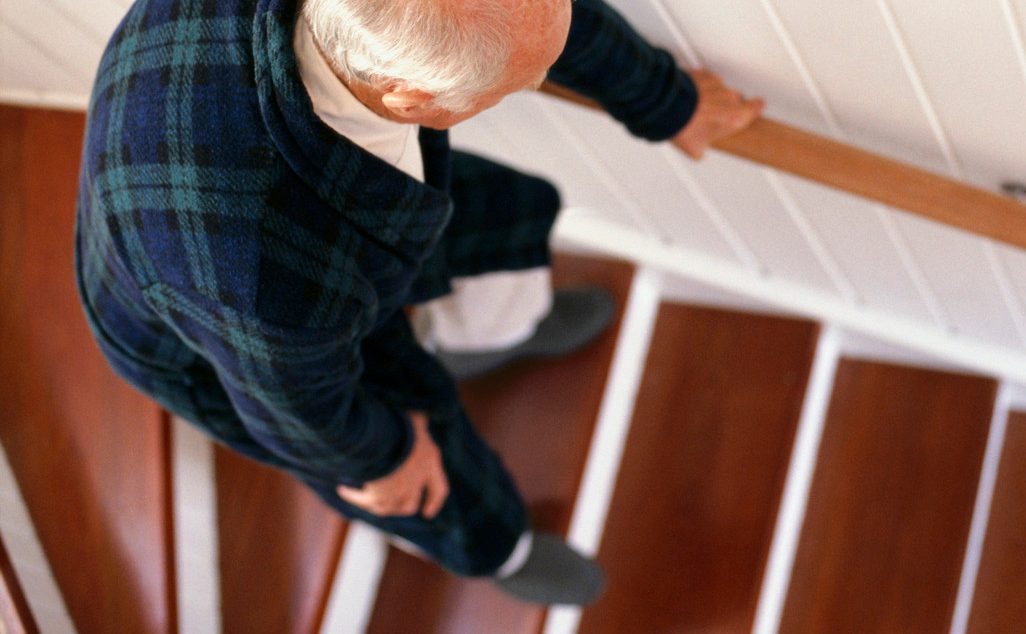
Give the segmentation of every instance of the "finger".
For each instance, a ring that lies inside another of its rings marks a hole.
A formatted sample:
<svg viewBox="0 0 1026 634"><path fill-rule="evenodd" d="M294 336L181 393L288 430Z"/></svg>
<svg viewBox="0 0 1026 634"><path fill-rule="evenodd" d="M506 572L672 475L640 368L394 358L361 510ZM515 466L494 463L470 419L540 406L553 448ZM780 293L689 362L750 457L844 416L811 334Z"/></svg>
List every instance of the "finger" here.
<svg viewBox="0 0 1026 634"><path fill-rule="evenodd" d="M432 519L439 513L445 502L449 494L449 488L448 481L443 471L440 468L431 479L426 490L426 498L421 512L424 517L428 519Z"/></svg>
<svg viewBox="0 0 1026 634"><path fill-rule="evenodd" d="M754 99L743 103L741 108L734 112L732 126L734 131L738 131L748 126L756 119L760 116L766 104L760 99Z"/></svg>
<svg viewBox="0 0 1026 634"><path fill-rule="evenodd" d="M419 513L424 497L424 490L419 490L416 495L408 496L399 501L391 511L391 514L403 516L413 516Z"/></svg>
<svg viewBox="0 0 1026 634"><path fill-rule="evenodd" d="M337 492L340 498L349 503L355 506L374 512L374 508L378 507L376 496L362 489L356 489L340 485L337 488Z"/></svg>
<svg viewBox="0 0 1026 634"><path fill-rule="evenodd" d="M765 108L766 103L763 99L759 98L755 98L747 101L746 104L752 111L754 115L753 119L761 115Z"/></svg>

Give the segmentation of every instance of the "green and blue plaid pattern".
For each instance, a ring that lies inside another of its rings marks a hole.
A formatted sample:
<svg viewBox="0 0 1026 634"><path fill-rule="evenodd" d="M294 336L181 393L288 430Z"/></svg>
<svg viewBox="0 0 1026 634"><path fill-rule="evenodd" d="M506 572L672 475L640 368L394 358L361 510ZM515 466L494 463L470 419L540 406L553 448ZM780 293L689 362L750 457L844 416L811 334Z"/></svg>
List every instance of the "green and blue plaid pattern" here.
<svg viewBox="0 0 1026 634"><path fill-rule="evenodd" d="M414 339L402 307L447 293L450 277L547 265L547 238L560 202L552 185L474 156L450 152L445 133L421 131L427 184L413 180L335 133L316 117L300 80L291 42L297 7L294 0L138 0L120 24L102 58L90 106L80 182L76 255L80 295L94 334L113 367L133 385L238 452L290 472L314 488L333 507L405 537L460 574L485 574L499 565L527 524L523 505L504 467L467 422L451 377ZM668 55L648 49L601 1L578 0L568 51L552 75L608 104L637 133L655 137L686 121L695 104L690 82L673 67ZM454 491L440 518L374 518L344 504L333 493L336 483L358 485L392 472L409 451L411 432L406 410L427 411ZM609 60L625 64L623 84L609 79ZM587 68L600 68L605 88L584 90L599 77Z"/></svg>

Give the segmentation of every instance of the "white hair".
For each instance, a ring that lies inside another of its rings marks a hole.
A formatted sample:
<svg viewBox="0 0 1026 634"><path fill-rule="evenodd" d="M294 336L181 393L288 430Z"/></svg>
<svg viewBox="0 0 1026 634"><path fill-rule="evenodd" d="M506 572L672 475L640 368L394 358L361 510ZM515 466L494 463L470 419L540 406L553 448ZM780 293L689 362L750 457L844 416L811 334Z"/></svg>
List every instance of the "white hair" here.
<svg viewBox="0 0 1026 634"><path fill-rule="evenodd" d="M468 111L474 98L497 86L503 77L510 57L512 20L508 2L501 0L306 0L301 11L317 42L336 70L347 79L355 79L378 88L399 84L406 88L419 89L434 96L435 105L452 112Z"/></svg>

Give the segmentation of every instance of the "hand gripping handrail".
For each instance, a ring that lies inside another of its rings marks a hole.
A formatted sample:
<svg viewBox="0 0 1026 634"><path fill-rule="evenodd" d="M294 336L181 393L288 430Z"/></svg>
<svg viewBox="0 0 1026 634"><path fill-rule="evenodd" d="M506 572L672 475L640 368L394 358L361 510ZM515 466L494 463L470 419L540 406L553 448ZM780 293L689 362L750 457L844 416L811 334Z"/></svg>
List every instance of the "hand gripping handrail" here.
<svg viewBox="0 0 1026 634"><path fill-rule="evenodd" d="M865 150L765 118L760 118L743 131L713 144L714 148L742 158L963 230L1026 250L1026 206L1013 199L980 189ZM542 87L542 92L594 109L600 109L598 104L561 86L547 82Z"/></svg>

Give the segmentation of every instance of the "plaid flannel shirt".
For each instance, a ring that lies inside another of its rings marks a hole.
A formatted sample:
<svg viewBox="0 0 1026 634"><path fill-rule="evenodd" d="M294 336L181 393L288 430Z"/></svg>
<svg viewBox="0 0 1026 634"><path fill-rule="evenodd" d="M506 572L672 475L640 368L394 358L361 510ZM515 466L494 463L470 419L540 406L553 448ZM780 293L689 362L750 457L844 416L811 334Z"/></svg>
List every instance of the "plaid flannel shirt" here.
<svg viewBox="0 0 1026 634"><path fill-rule="evenodd" d="M296 0L138 0L120 24L102 58L91 101L80 181L76 254L80 295L94 334L114 368L138 388L240 452L289 471L309 482L359 484L390 473L406 456L412 437L405 410L426 410L434 420L460 415L459 399L451 378L414 340L401 307L446 293L450 276L539 266L548 263L547 239L559 200L551 185L465 154L451 157L444 133L421 131L427 184L417 182L341 137L317 119L300 80L291 44ZM687 123L696 103L695 87L667 54L648 46L600 0L576 0L568 45L550 78L598 100L637 135L653 139L667 138Z"/></svg>

